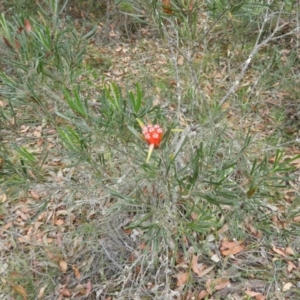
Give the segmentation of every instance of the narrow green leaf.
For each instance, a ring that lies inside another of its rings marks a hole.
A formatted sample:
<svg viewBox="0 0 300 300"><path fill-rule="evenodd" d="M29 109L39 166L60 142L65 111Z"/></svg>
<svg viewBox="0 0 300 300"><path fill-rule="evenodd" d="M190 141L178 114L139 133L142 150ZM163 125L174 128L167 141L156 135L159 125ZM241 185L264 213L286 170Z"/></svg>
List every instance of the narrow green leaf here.
<svg viewBox="0 0 300 300"><path fill-rule="evenodd" d="M84 117L85 117L88 115L87 110L84 104L81 99L79 94L77 90L74 90L74 97L72 97L69 91L65 88L63 89L65 97L65 98L68 104L71 108L74 111L80 115Z"/></svg>
<svg viewBox="0 0 300 300"><path fill-rule="evenodd" d="M20 147L18 151L19 155L23 158L27 160L27 161L32 163L35 162L35 157L29 152L28 151L28 150L23 147Z"/></svg>
<svg viewBox="0 0 300 300"><path fill-rule="evenodd" d="M97 26L95 26L95 27L82 37L82 39L86 40L87 39L88 39L94 35L97 30Z"/></svg>
<svg viewBox="0 0 300 300"><path fill-rule="evenodd" d="M126 127L138 138L138 139L144 143L145 143L145 140L143 139L141 134L136 131L133 127L129 126Z"/></svg>

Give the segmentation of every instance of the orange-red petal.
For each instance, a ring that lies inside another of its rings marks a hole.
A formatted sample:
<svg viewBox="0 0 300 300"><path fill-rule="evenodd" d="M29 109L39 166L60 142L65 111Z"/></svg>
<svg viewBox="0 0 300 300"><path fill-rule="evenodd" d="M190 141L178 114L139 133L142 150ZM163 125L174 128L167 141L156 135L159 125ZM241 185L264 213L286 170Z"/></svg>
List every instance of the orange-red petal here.
<svg viewBox="0 0 300 300"><path fill-rule="evenodd" d="M145 139L148 143L149 145L153 144L155 148L158 148L162 139L163 135L163 132L160 126L158 125L148 125L143 127L143 134Z"/></svg>

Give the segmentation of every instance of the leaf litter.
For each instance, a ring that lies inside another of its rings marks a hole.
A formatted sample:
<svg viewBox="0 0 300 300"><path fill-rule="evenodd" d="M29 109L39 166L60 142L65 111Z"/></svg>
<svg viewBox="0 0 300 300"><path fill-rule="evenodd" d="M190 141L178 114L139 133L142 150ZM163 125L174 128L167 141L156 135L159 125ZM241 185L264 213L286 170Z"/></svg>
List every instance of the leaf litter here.
<svg viewBox="0 0 300 300"><path fill-rule="evenodd" d="M45 178L49 177L49 182L44 186L37 185L31 188L27 194L23 195L21 202L22 206L17 208L13 207L12 200L5 194L0 195L0 201L9 213L1 219L0 235L3 240L4 250L9 251L12 247L10 240L10 233L16 229L19 233L17 238L20 247L29 248L35 246L43 246L46 250L45 256L40 258L42 264L48 260L58 267L63 276L63 283L57 286L58 299L80 295L87 297L91 294L95 284L91 279L80 285L71 288L71 280L80 280L84 273L80 271L87 264L93 264L86 259L80 265L76 264L81 260L77 258L68 264L63 258L63 254L59 249L64 246L64 238L74 225L84 222L78 213L67 208L60 204L61 199L67 198L71 191L61 192L60 188L68 181L65 176L66 166L53 150L57 147L55 129L38 124L34 126L22 125L20 129L21 139L16 140L19 145L28 147L31 153L41 154L45 144L51 157L42 167L45 172ZM112 64L105 73L105 78L96 85L99 89L109 82L118 81L122 87L144 79L144 74L152 74L154 79L163 80L172 89L174 80L169 70L168 49L161 48L156 40L141 40L141 47L133 47L130 43L116 46L113 56L110 47L94 47L90 50L90 54L97 52L103 54L103 60L112 55ZM214 271L219 267L206 262L198 263L201 256L193 255L191 261L191 269L194 275L199 279L205 278L205 282L201 285L202 290L197 292L197 299L203 299L233 285L230 278L220 277ZM224 225L222 230L218 231L220 239L219 248L212 247L211 257L217 256L219 260L212 260L216 263L228 261L234 261L236 255L246 255L248 248L244 240L238 241L229 241L223 238L229 228ZM254 123L250 118L241 123L238 119L237 114L230 109L230 104L226 102L222 107L227 113L227 120L230 127L248 128L251 122L251 133L257 133L257 138L263 138L269 134L267 125L272 123L269 110L264 106L259 108L260 112L264 111L264 120ZM299 269L297 259L293 260L294 250L290 247L279 247L271 245L267 259L273 258L274 263L279 259L283 259L287 265L287 272L291 273ZM213 97L214 84L222 85L226 74L226 68L222 67L213 71L214 82L209 77L204 90ZM176 274L176 286L182 288L188 283L192 276L187 270ZM242 290L247 295L259 300L266 299L262 293L254 291L255 287L235 291L238 295ZM7 281L15 292L24 299L28 298L27 292L24 286ZM262 238L262 233L250 224L245 227L253 237L255 243ZM38 298L43 299L47 285L43 285L39 288ZM294 285L290 281L281 286L283 291L289 291ZM173 14L168 1L165 1L164 11L168 14ZM48 203L42 212L37 205L38 201ZM155 96L160 103L164 100L158 88ZM177 62L179 67L184 65L184 56L179 56ZM243 86L250 86L254 78L246 78ZM110 33L110 37L117 37L116 29L112 27ZM74 248L80 248L80 241L72 243ZM25 23L25 30L31 31L30 23ZM299 159L292 162L299 170ZM289 92L283 92L278 97L287 97ZM300 223L300 216L295 216L294 221ZM268 103L274 105L274 101L271 96ZM279 226L279 220L274 220L275 227ZM29 177L36 179L36 175L32 172ZM96 287L100 290L105 285ZM218 250L223 255L217 255ZM69 253L76 257L76 253ZM43 270L43 266L36 269ZM295 149L290 150L295 154ZM288 200L293 202L293 197ZM82 170L76 170L79 174ZM187 268L189 263L185 261ZM69 278L70 274L75 278ZM148 49L147 53L143 50Z"/></svg>

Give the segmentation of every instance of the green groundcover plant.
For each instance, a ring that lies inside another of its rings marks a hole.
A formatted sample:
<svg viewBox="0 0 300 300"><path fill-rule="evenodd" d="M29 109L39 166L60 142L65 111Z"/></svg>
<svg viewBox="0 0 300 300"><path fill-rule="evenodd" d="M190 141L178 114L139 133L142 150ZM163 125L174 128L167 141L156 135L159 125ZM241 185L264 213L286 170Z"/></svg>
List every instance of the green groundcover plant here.
<svg viewBox="0 0 300 300"><path fill-rule="evenodd" d="M3 134L0 150L0 177L1 193L15 203L22 201L36 190L42 190L46 196L38 203L30 203L34 222L43 211L55 207L54 211L66 215L68 226L60 232L64 238L57 238L61 248L49 246L30 253L45 255L50 248L67 256L69 249L73 260L83 260L82 256L97 257L97 264L93 270L93 259L88 262L92 274L104 281L114 277L115 270L121 270L126 263L137 264L120 250L103 242L119 239L123 238L122 247L128 247L133 254L138 248L143 265L147 266L146 257L158 268L162 261L162 253L172 268L176 266L177 253L182 253L188 258L191 250L196 254L205 253L208 239L219 240L218 231L226 225L229 230L227 238L241 240L251 237L254 231L262 233L270 240L275 237L285 241L298 234L297 224L293 220L299 213L297 197L284 213L287 226L282 228L274 228L274 218L278 213L277 205L282 199L282 189L287 187L296 170L293 163L299 156L286 156L282 149L255 152L250 132L232 135L232 130L222 120L222 107L214 102L201 102L201 92L193 88L193 100L203 103L203 108L194 110L188 118L181 113L182 97L179 82L174 96L176 109L154 103L150 93L146 93L142 83L138 82L130 86L118 84L112 80L97 86L95 82L103 75L90 70L85 59L90 39L96 32L96 28L88 30L76 28L68 18L59 18L65 7L59 8L59 1L50 1L49 12L41 5L36 16L14 16L8 19L3 13L0 18L1 51L0 92L0 124ZM180 53L180 47L192 47L192 41L196 36L197 15L205 6L193 6L183 1L174 1L171 14L163 13L163 6L156 1L147 6L156 19L158 28L165 40L169 38L166 22L174 16L178 18L175 29L181 42L172 51ZM258 20L264 7L251 3L234 5L229 1L205 1L214 23L226 11L233 21L246 20ZM57 275L52 263L38 270L53 288L52 272ZM17 250L19 232L10 230L12 249ZM0 215L6 214L10 204L3 204ZM39 129L43 134L44 141L32 138L39 137ZM36 133L31 136L21 135L31 130ZM246 229L249 222L254 229L250 233ZM37 297L32 281L31 294ZM132 244L126 240L124 232L128 234ZM66 271L60 259L60 270ZM217 117L206 112L213 110ZM121 290L117 283L115 290ZM195 102L188 107L196 107ZM175 70L178 80L180 74ZM188 119L198 115L194 120Z"/></svg>

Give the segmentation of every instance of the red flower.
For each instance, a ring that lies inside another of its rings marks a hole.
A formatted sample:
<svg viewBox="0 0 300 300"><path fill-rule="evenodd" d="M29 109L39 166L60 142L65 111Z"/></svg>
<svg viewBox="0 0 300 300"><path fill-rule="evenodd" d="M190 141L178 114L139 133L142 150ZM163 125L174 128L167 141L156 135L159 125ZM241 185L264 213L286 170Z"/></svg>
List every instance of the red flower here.
<svg viewBox="0 0 300 300"><path fill-rule="evenodd" d="M146 141L147 141L149 145L154 145L155 148L158 148L162 139L163 133L162 128L158 125L150 125L152 124L145 126L142 128L142 132Z"/></svg>

